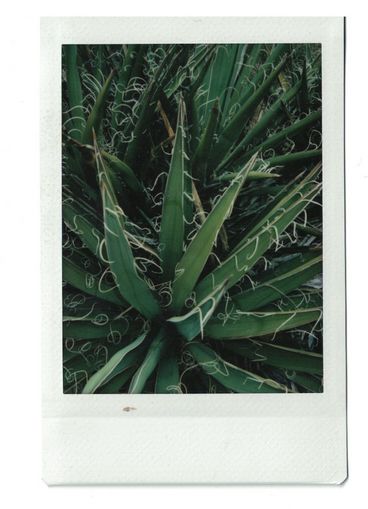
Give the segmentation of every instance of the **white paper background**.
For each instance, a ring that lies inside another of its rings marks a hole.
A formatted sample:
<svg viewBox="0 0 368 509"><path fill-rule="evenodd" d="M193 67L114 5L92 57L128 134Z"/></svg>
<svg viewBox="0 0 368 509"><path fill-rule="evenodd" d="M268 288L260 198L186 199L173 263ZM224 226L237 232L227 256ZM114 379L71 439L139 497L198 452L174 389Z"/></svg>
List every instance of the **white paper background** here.
<svg viewBox="0 0 368 509"><path fill-rule="evenodd" d="M43 254L43 314L44 478L49 484L118 483L238 483L242 482L323 483L339 483L346 479L345 414L344 228L343 157L343 19L313 18L284 19L278 18L219 19L68 19L43 20L41 45L42 71L42 116L41 123ZM61 261L60 238L61 211L60 152L60 47L62 43L183 42L318 42L322 42L324 205L324 369L325 389L323 394L275 395L63 395L61 373ZM137 410L126 414L122 408L133 405Z"/></svg>

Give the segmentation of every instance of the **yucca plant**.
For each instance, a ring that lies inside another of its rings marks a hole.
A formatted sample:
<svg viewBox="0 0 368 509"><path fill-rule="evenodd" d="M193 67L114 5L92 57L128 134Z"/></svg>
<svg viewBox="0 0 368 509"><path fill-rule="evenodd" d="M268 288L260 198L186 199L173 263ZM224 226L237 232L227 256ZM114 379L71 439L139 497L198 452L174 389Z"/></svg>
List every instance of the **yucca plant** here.
<svg viewBox="0 0 368 509"><path fill-rule="evenodd" d="M318 392L322 390L322 324L321 103L320 45L258 44L177 45L63 46L63 352L65 393L255 393Z"/></svg>

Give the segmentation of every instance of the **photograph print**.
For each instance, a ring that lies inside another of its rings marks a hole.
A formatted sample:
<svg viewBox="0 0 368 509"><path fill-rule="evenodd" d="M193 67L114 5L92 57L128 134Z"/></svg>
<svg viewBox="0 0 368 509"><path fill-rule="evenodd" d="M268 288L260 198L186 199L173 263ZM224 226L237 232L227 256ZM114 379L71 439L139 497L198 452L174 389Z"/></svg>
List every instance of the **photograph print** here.
<svg viewBox="0 0 368 509"><path fill-rule="evenodd" d="M323 393L322 258L322 91L320 44L275 44L176 44L62 45L62 133L63 367L63 389L65 394L214 394L221 393L276 394Z"/></svg>

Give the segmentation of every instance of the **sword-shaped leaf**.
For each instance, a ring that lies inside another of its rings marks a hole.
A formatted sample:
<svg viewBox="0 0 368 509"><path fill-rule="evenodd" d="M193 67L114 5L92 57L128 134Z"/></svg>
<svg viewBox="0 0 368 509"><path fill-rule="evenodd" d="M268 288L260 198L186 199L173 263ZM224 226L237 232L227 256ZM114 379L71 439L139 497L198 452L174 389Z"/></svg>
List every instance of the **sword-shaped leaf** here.
<svg viewBox="0 0 368 509"><path fill-rule="evenodd" d="M217 167L239 137L246 123L257 106L266 94L268 90L286 62L285 57L281 61L258 88L249 98L240 109L225 128L221 134L217 143L213 148L211 158L212 166Z"/></svg>
<svg viewBox="0 0 368 509"><path fill-rule="evenodd" d="M96 156L103 207L106 246L110 266L120 292L125 299L144 316L150 319L159 314L160 308L158 303L152 291L149 287L147 282L139 275L138 270L126 232L124 224L125 220L125 216L116 199L108 174L108 168L103 161L95 141Z"/></svg>
<svg viewBox="0 0 368 509"><path fill-rule="evenodd" d="M226 342L225 348L248 359L256 364L261 363L292 371L299 371L314 374L322 374L323 370L323 356L315 353L290 348L260 341L246 340L248 341L232 341Z"/></svg>
<svg viewBox="0 0 368 509"><path fill-rule="evenodd" d="M185 301L192 291L204 267L211 252L220 230L224 222L230 215L232 211L234 203L249 172L252 168L258 155L254 155L245 167L231 183L213 208L189 245L182 258L178 264L176 270L177 277L173 283L173 292L171 308L175 312L179 312ZM205 298L206 294L203 294L198 302L200 302ZM212 292L212 287L208 293Z"/></svg>
<svg viewBox="0 0 368 509"><path fill-rule="evenodd" d="M136 362L140 355L142 355L142 349L139 349L143 342L147 334L142 334L141 336L119 351L96 373L89 379L82 392L84 394L89 394L93 393L102 385L110 380L118 374L122 372Z"/></svg>
<svg viewBox="0 0 368 509"><path fill-rule="evenodd" d="M236 160L238 156L242 154L257 136L258 137L264 133L278 116L282 113L286 103L293 99L300 89L302 82L300 79L294 86L281 95L261 117L255 125L247 133L237 145L235 149L222 161L215 171L218 172L224 167L228 165L232 160Z"/></svg>
<svg viewBox="0 0 368 509"><path fill-rule="evenodd" d="M185 181L188 177L186 173L187 161L187 156L185 152L185 135L184 126L185 108L183 100L180 100L177 122L175 139L169 172L167 179L163 202L162 215L160 233L160 248L164 278L168 280L173 279L175 271L175 266L182 256L185 230L185 214L184 210L185 190Z"/></svg>
<svg viewBox="0 0 368 509"><path fill-rule="evenodd" d="M104 262L106 262L101 249L104 240L104 236L101 230L102 224L96 224L93 220L92 214L82 209L79 203L70 199L65 199L63 202L63 218L69 229L79 236L83 242L94 255Z"/></svg>
<svg viewBox="0 0 368 509"><path fill-rule="evenodd" d="M142 186L130 167L124 162L114 155L110 154L105 151L101 151L101 154L105 160L109 163L111 167L116 173L121 175L123 179L130 188L132 190L137 193L142 191Z"/></svg>
<svg viewBox="0 0 368 509"><path fill-rule="evenodd" d="M246 312L236 311L227 315L223 313L216 317L212 317L205 327L205 334L214 339L223 340L234 339L238 339L275 334L281 331L290 329L316 321L321 317L322 311L322 307L310 307L306 306L285 311L268 311Z"/></svg>
<svg viewBox="0 0 368 509"><path fill-rule="evenodd" d="M63 257L63 280L73 286L73 287L83 291L88 294L124 307L126 306L126 302L117 290L117 287L110 284L102 278L95 277L90 274L81 268L68 258Z"/></svg>
<svg viewBox="0 0 368 509"><path fill-rule="evenodd" d="M166 334L165 329L160 329L154 338L141 365L135 373L131 381L128 393L140 393L142 392L147 381L157 366L168 343L169 338Z"/></svg>
<svg viewBox="0 0 368 509"><path fill-rule="evenodd" d="M231 287L245 275L271 245L278 242L279 237L287 227L308 205L320 191L321 187L320 183L307 180L293 188L291 192L278 203L268 215L260 221L244 239L225 261L203 279L197 286L195 290L196 299L199 301L212 289L228 279L227 288Z"/></svg>
<svg viewBox="0 0 368 509"><path fill-rule="evenodd" d="M95 392L97 394L118 394L125 384L127 384L137 367L138 361L137 359L137 363L133 363L123 371L115 376L110 380L106 383L99 387Z"/></svg>
<svg viewBox="0 0 368 509"><path fill-rule="evenodd" d="M204 130L192 160L192 172L194 177L198 178L199 182L203 184L206 180L206 174L207 164L210 154L218 121L219 111L219 104L217 100L211 110L206 128Z"/></svg>
<svg viewBox="0 0 368 509"><path fill-rule="evenodd" d="M268 149L277 147L286 140L295 136L307 130L321 119L322 112L320 111L314 111L304 118L295 122L291 125L282 129L264 140L264 141L245 152L236 162L236 167L241 168L244 163L256 152L264 152Z"/></svg>
<svg viewBox="0 0 368 509"><path fill-rule="evenodd" d="M85 129L83 134L82 141L85 144L92 144L93 140L93 130L97 135L104 113L104 108L114 74L114 69L108 77L103 86L89 115L87 121Z"/></svg>
<svg viewBox="0 0 368 509"><path fill-rule="evenodd" d="M286 387L272 380L265 379L260 376L245 370L239 368L222 359L217 353L210 348L202 344L198 343L190 342L187 347L188 349L205 373L209 375L225 387L237 393L277 393L288 391Z"/></svg>
<svg viewBox="0 0 368 509"><path fill-rule="evenodd" d="M232 296L231 299L237 308L242 311L250 311L264 306L280 298L311 280L311 279L322 271L322 255L317 252L309 252L296 257L290 261L285 262L277 269L267 271L261 279L258 279L258 284L253 288Z"/></svg>

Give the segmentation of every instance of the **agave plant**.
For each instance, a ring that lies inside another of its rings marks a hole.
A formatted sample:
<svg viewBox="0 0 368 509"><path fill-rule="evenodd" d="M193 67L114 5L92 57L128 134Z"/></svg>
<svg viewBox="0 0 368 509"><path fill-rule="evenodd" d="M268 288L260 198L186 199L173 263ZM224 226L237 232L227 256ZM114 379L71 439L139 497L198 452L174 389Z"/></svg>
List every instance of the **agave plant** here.
<svg viewBox="0 0 368 509"><path fill-rule="evenodd" d="M321 105L320 45L256 44L179 45L63 46L63 356L65 393L255 393L318 392L322 390L322 342Z"/></svg>

